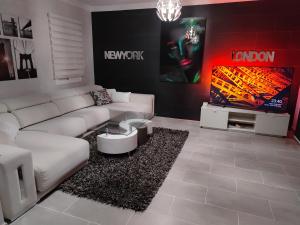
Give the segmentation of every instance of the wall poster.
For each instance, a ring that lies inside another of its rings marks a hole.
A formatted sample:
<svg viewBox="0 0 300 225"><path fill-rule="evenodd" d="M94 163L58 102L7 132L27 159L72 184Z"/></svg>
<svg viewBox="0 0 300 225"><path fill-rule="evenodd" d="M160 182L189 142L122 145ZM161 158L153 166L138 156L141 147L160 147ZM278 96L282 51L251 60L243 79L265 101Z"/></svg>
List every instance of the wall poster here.
<svg viewBox="0 0 300 225"><path fill-rule="evenodd" d="M199 17L191 17L189 18L181 18L174 22L170 23L162 23L161 28L161 42L160 65L160 82L181 83L188 83L193 84L199 82L201 74L203 56L206 25L206 19Z"/></svg>

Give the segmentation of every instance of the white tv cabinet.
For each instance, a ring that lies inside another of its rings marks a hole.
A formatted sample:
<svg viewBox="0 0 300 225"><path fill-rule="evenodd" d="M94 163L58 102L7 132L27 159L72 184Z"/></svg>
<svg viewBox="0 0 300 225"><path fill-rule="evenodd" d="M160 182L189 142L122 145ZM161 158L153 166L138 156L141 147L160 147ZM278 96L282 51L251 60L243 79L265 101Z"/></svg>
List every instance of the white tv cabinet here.
<svg viewBox="0 0 300 225"><path fill-rule="evenodd" d="M227 130L239 131L250 132L258 134L272 135L277 136L287 136L289 124L290 116L288 113L280 114L257 111L247 110L235 108L225 107L212 105L204 102L201 108L200 127Z"/></svg>

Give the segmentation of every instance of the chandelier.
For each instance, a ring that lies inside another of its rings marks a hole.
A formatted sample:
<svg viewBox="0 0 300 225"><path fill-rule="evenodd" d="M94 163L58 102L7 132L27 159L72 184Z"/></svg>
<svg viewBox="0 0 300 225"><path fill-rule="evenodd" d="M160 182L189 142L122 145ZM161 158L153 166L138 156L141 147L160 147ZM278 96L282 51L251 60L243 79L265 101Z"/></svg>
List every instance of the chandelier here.
<svg viewBox="0 0 300 225"><path fill-rule="evenodd" d="M159 18L163 21L169 21L169 22L177 20L180 17L181 13L181 8L182 8L180 0L158 0L157 7L157 14Z"/></svg>

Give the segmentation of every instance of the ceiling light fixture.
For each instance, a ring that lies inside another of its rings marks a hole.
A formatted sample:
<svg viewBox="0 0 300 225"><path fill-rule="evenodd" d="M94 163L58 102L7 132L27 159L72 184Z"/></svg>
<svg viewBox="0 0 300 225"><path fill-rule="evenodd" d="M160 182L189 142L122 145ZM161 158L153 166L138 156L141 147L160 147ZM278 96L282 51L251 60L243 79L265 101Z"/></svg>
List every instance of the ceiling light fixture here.
<svg viewBox="0 0 300 225"><path fill-rule="evenodd" d="M181 10L182 6L180 0L159 0L157 4L157 14L159 18L163 21L167 21L169 22L177 20L180 16L181 14Z"/></svg>

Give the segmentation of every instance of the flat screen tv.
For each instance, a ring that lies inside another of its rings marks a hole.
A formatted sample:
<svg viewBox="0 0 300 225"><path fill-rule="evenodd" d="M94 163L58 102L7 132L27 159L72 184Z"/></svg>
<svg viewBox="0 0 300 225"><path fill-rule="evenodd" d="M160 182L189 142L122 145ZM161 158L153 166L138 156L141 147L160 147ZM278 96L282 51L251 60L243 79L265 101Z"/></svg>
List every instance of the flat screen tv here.
<svg viewBox="0 0 300 225"><path fill-rule="evenodd" d="M231 107L235 107L272 112L283 113L287 111L289 96L292 82L293 68L283 67L272 67L226 66L215 66L212 72L210 96L210 102L213 104Z"/></svg>

